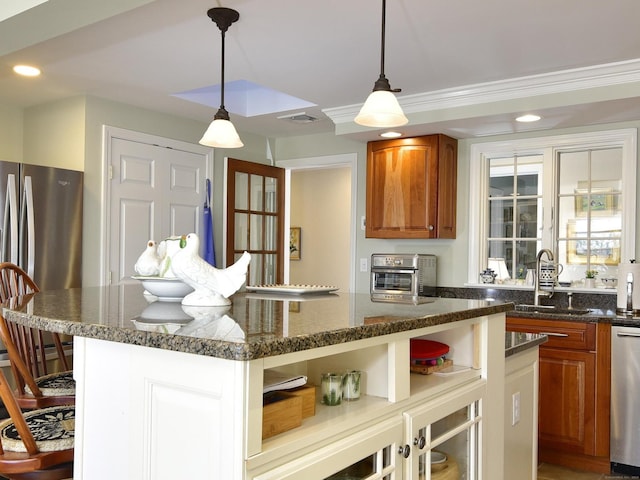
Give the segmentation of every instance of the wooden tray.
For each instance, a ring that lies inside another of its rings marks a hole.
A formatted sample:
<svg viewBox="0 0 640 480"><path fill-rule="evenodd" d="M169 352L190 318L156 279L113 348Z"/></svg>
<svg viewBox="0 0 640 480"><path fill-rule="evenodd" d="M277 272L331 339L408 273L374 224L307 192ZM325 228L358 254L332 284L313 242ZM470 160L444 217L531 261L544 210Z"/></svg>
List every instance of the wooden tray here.
<svg viewBox="0 0 640 480"><path fill-rule="evenodd" d="M449 367L453 365L453 361L450 359L445 359L442 365L411 365L410 368L411 372L427 375L444 369Z"/></svg>

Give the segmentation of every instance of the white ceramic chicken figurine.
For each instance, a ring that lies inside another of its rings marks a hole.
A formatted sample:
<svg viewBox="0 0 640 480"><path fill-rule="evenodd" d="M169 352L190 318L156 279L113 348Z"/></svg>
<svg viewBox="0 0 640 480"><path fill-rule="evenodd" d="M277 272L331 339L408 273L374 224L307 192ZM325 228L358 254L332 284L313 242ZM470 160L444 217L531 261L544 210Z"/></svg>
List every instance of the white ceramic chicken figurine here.
<svg viewBox="0 0 640 480"><path fill-rule="evenodd" d="M184 297L182 304L196 306L223 306L232 303L227 299L240 288L246 280L247 271L251 256L248 252L244 253L238 261L226 269L217 269L205 261L199 254L199 240L196 234L191 233L185 237L185 245L172 256L172 268L175 275L185 283L194 288L193 292Z"/></svg>
<svg viewBox="0 0 640 480"><path fill-rule="evenodd" d="M148 240L146 248L137 260L134 266L135 272L142 276L154 276L159 275L160 271L161 258L158 256L157 249L157 243L153 240Z"/></svg>

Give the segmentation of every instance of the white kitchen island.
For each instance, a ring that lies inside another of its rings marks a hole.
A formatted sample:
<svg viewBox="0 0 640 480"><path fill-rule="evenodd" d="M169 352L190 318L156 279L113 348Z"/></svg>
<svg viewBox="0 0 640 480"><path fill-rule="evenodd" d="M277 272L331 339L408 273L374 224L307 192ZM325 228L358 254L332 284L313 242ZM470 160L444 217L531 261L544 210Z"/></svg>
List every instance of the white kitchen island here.
<svg viewBox="0 0 640 480"><path fill-rule="evenodd" d="M436 298L431 302L417 305L372 302L368 295L350 294L277 297L264 294L235 294L231 308L188 309L176 304L147 303L138 285L36 293L24 306L5 309L6 319L74 336L74 374L77 384L77 400L75 480L95 480L119 478L156 480L188 478L262 480L348 478L334 476L348 467L368 472L352 478L415 479L443 477L442 470L430 465L430 451L447 452L446 468L457 469L469 479L499 480L503 478L504 432L505 314L513 305L474 300ZM359 400L329 407L320 403L319 387L314 416L304 419L301 426L262 440L263 374L268 369L307 375L310 383L318 384L322 372L356 370L363 371L363 394ZM447 343L455 366L471 367L453 375L422 375L410 372L409 350L410 338L424 337Z"/></svg>

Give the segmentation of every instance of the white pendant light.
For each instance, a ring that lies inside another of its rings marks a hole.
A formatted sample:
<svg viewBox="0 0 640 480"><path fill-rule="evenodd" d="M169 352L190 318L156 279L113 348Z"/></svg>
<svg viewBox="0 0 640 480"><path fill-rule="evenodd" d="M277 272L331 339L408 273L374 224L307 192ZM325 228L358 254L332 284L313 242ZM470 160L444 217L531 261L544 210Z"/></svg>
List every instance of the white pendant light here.
<svg viewBox="0 0 640 480"><path fill-rule="evenodd" d="M244 146L235 128L229 118L229 115L224 105L224 78L225 56L225 34L230 25L239 19L239 13L232 9L219 7L209 9L207 14L217 25L221 32L222 43L221 70L221 100L220 107L214 117L214 119L199 142L202 145L219 148L239 148Z"/></svg>
<svg viewBox="0 0 640 480"><path fill-rule="evenodd" d="M396 127L404 125L408 123L408 119L404 114L394 93L400 92L400 89L391 89L390 84L384 73L385 37L385 22L386 0L382 0L382 23L381 46L381 70L380 75L374 86L373 91L369 96L365 102L359 113L355 118L356 123L364 126L381 128Z"/></svg>

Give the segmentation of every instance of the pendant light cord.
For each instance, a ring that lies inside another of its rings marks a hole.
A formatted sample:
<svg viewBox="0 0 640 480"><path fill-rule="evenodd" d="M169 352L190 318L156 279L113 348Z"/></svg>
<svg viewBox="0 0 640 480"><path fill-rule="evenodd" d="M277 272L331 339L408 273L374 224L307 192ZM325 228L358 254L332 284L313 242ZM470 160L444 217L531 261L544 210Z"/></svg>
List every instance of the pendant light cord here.
<svg viewBox="0 0 640 480"><path fill-rule="evenodd" d="M381 48L380 73L379 77L374 84L373 91L388 91L397 93L401 91L401 89L392 89L389 82L384 73L385 63L385 55L386 33L386 0L382 0L382 13L381 36Z"/></svg>
<svg viewBox="0 0 640 480"><path fill-rule="evenodd" d="M225 31L221 29L221 103L220 108L224 109L224 91L225 87L224 83L225 63Z"/></svg>
<svg viewBox="0 0 640 480"><path fill-rule="evenodd" d="M385 56L385 30L386 4L386 0L382 0L382 13L381 36L381 51L380 72L380 76L384 78Z"/></svg>
<svg viewBox="0 0 640 480"><path fill-rule="evenodd" d="M226 32L233 22L238 21L239 15L235 10L220 7L211 9L207 12L212 21L214 21L218 27L221 33L221 75L220 98L221 103L218 112L215 114L214 119L218 119L229 120L229 115L225 108L224 96L225 88L225 46Z"/></svg>

